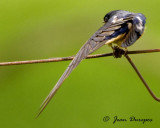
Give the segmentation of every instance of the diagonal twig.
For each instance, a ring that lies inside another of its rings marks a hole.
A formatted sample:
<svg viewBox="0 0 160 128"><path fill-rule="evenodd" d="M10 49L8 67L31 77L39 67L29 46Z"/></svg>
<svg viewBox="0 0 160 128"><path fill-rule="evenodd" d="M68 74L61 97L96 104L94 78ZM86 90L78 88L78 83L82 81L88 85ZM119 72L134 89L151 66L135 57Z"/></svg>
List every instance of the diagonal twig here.
<svg viewBox="0 0 160 128"><path fill-rule="evenodd" d="M70 57L66 57L52 58L47 59L35 60L18 61L10 62L1 62L0 65L1 66L18 65L27 64L42 63L53 62L66 61L71 60L75 57L71 56ZM160 52L160 49L151 49L149 50L143 50L131 51L127 51L126 54L136 54L147 53ZM96 58L102 57L113 56L113 53L108 53L104 54L100 54L92 55L87 56L86 60L87 59Z"/></svg>
<svg viewBox="0 0 160 128"><path fill-rule="evenodd" d="M125 56L131 65L134 69L137 74L147 89L153 98L159 102L160 102L160 98L157 97L152 91L142 76L133 62L130 57L126 54L123 56Z"/></svg>

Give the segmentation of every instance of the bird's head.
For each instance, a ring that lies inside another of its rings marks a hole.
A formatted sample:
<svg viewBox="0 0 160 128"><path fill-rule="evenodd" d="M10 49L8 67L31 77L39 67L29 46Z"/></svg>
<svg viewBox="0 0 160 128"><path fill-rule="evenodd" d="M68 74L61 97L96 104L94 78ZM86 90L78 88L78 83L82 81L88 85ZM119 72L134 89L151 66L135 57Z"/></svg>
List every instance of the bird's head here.
<svg viewBox="0 0 160 128"><path fill-rule="evenodd" d="M113 11L112 11L108 13L104 16L104 21L105 23L109 22L110 23L114 23L119 20L125 18L125 17L130 15L134 13L128 12L130 11L119 10L115 10Z"/></svg>

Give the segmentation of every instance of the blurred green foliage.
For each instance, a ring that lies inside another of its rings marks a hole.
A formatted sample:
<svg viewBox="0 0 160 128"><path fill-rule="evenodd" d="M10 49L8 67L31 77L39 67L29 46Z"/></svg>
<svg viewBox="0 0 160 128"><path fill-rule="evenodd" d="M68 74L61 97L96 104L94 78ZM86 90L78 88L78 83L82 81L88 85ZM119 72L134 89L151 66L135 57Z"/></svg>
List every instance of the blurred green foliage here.
<svg viewBox="0 0 160 128"><path fill-rule="evenodd" d="M38 119L34 119L40 105L69 64L69 62L63 62L40 64L12 66L0 67L0 127L5 128L39 128L43 127L50 128L104 128L108 127L149 128L157 128L160 124L160 110L159 112L160 103L153 100L125 58L115 59L111 57L85 60L76 68L65 82L42 114ZM8 61L50 58L54 57L75 55L76 53L85 42L98 28L102 26L103 16L109 11L119 9L143 13L147 18L146 30L142 38L129 48L129 50L160 48L160 30L160 18L159 14L160 8L160 1L154 0L150 1L140 0L122 0L118 1L106 0L82 0L80 1L70 0L0 0L0 61ZM155 93L160 96L160 84L159 80L160 76L159 69L160 62L159 57L159 53L150 54L132 55L131 57L150 86ZM150 118L154 121L145 123L139 122L119 122L112 124L114 116L127 119L131 116L138 118ZM112 52L109 47L105 46L94 53L103 53ZM110 116L110 121L103 123L103 116Z"/></svg>

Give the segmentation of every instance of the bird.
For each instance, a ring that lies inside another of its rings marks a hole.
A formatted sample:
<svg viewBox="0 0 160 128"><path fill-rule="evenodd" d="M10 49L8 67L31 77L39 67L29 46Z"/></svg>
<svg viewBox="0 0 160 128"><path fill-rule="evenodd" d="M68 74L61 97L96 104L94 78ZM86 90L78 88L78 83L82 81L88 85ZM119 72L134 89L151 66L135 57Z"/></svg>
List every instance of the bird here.
<svg viewBox="0 0 160 128"><path fill-rule="evenodd" d="M113 45L116 45L118 48L123 49L126 51L128 47L135 43L142 35L144 32L144 30L146 22L146 17L141 13L135 13L123 10L115 10L111 11L104 16L104 25L95 32L86 42L80 49L71 62L63 74L58 81L49 94L43 102L40 107L37 117L39 116L48 104L57 91L60 87L64 81L74 69L78 66L80 62L84 59L90 54L106 44L109 46L113 49Z"/></svg>

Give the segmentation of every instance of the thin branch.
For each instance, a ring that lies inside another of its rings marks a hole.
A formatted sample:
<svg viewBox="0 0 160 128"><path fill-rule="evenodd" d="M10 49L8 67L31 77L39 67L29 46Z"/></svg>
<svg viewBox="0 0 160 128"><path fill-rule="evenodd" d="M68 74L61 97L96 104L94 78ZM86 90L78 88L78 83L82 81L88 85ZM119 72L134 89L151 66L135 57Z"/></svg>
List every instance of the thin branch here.
<svg viewBox="0 0 160 128"><path fill-rule="evenodd" d="M136 54L147 53L160 52L160 49L151 49L149 50L143 50L131 51L126 52L126 54Z"/></svg>
<svg viewBox="0 0 160 128"><path fill-rule="evenodd" d="M156 97L156 96L152 91L142 76L133 62L130 57L126 54L125 56L131 65L132 66L139 77L149 92L154 99L160 102L160 98Z"/></svg>
<svg viewBox="0 0 160 128"><path fill-rule="evenodd" d="M71 57L66 57L52 58L47 59L35 60L31 60L21 61L7 62L1 62L0 65L1 66L18 65L27 64L44 63L53 62L66 61L73 60L74 56L69 56ZM94 58L102 57L113 56L113 53L108 53L106 54L101 54L91 55L87 56L87 59Z"/></svg>
<svg viewBox="0 0 160 128"><path fill-rule="evenodd" d="M30 60L22 61L6 62L1 62L0 65L1 66L18 65L27 64L42 63L53 62L66 61L71 60L75 57L71 56L70 57L66 57L54 58L45 59L37 60ZM152 49L150 50L143 50L131 51L127 51L126 54L136 54L147 53L160 52L160 49ZM87 56L86 60L87 59L96 58L102 57L113 56L113 53L108 53L104 54L100 54L92 55Z"/></svg>

